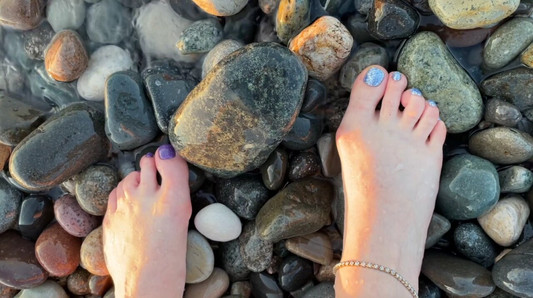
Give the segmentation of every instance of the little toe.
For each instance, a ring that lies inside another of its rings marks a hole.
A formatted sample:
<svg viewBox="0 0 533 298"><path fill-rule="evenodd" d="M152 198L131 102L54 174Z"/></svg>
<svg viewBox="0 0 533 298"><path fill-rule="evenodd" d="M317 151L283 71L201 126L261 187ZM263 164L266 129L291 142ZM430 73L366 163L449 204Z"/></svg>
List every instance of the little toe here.
<svg viewBox="0 0 533 298"><path fill-rule="evenodd" d="M343 120L344 123L348 122L354 119L367 119L370 117L374 117L376 108L379 102L383 97L388 80L387 71L381 66L374 65L367 68L357 77L351 90L350 101Z"/></svg>
<svg viewBox="0 0 533 298"><path fill-rule="evenodd" d="M439 120L439 111L435 102L430 100L431 101L426 102L425 108L414 130L415 135L416 135L424 140L427 140L430 134Z"/></svg>
<svg viewBox="0 0 533 298"><path fill-rule="evenodd" d="M154 154L150 152L141 158L140 165L141 170L140 171L140 184L143 188L147 188L151 190L155 190L159 187L157 180L157 171L155 163Z"/></svg>
<svg viewBox="0 0 533 298"><path fill-rule="evenodd" d="M188 175L189 173L186 161L179 156L177 156L172 145L167 144L159 147L156 153L155 161L157 169L161 176L161 188L165 190L174 189L181 191L186 191L188 195L189 188Z"/></svg>
<svg viewBox="0 0 533 298"><path fill-rule="evenodd" d="M418 89L412 89L404 92L401 99L401 102L404 107L404 110L402 114L401 124L407 128L412 129L419 120L424 110L425 106L425 101L421 93Z"/></svg>
<svg viewBox="0 0 533 298"><path fill-rule="evenodd" d="M441 150L446 138L447 130L445 124L442 120L438 120L437 124L435 126L429 136L429 142L430 146L433 146L438 149Z"/></svg>
<svg viewBox="0 0 533 298"><path fill-rule="evenodd" d="M389 74L389 77L385 92L381 106L380 115L380 120L384 120L387 121L393 119L397 119L399 112L400 101L403 93L407 85L407 81L406 77L399 72L396 71Z"/></svg>

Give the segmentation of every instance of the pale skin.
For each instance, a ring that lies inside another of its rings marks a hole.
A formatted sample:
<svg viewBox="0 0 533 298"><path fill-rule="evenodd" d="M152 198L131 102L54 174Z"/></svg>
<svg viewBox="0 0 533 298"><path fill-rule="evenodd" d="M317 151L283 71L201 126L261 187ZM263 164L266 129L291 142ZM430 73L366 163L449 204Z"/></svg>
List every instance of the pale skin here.
<svg viewBox="0 0 533 298"><path fill-rule="evenodd" d="M364 83L364 78L369 68L362 72L354 84L348 108L337 134L337 144L342 164L345 198L345 226L343 260L363 260L394 268L417 289L426 236L436 197L442 160L442 148L446 134L444 123L440 121L438 108L428 104L423 97L404 90L408 82L403 74L397 81L381 67L374 66L385 74L383 81L375 88ZM160 297L181 297L184 292L187 227L191 212L187 163L178 156L162 160L159 148L153 157L146 156L141 159L141 171L129 174L110 195L108 208L103 225L106 263L115 285L115 296L120 297L150 297L155 293ZM337 297L412 297L402 284L389 275L378 271L355 267L343 267L337 273L335 287ZM157 171L161 176L161 185L156 180ZM381 111L375 110L382 99ZM400 105L406 108L400 112Z"/></svg>

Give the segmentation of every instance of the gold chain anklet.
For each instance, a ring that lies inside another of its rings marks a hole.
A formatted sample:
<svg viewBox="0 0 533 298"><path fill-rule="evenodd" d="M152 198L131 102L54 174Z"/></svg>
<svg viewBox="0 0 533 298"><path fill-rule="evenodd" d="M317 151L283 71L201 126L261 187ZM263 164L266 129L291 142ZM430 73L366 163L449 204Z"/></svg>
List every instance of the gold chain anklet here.
<svg viewBox="0 0 533 298"><path fill-rule="evenodd" d="M334 274L336 274L337 270L343 267L349 267L351 266L367 268L377 270L391 275L405 286L410 293L413 297L418 298L418 294L416 290L412 287L410 283L406 280L398 273L394 270L388 267L368 262L352 260L340 262L333 267Z"/></svg>

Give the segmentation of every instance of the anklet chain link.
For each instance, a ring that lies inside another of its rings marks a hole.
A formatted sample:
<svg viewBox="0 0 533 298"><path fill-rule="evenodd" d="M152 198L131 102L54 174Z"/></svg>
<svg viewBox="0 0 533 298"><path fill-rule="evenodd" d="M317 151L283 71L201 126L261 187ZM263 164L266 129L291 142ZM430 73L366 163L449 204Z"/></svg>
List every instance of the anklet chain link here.
<svg viewBox="0 0 533 298"><path fill-rule="evenodd" d="M348 261L340 262L333 267L334 272L336 275L337 270L343 267L360 267L372 269L380 271L388 274L392 276L404 285L414 298L419 298L417 291L412 287L410 283L406 280L398 273L394 270L388 267L368 262L353 260Z"/></svg>

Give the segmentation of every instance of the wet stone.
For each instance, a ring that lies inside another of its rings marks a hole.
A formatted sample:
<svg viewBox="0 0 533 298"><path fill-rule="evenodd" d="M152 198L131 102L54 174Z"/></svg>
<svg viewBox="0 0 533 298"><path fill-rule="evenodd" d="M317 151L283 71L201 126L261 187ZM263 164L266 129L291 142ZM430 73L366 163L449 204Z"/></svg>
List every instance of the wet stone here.
<svg viewBox="0 0 533 298"><path fill-rule="evenodd" d="M423 276L421 276L419 280L419 291L418 293L420 298L441 298L441 292L439 288L432 282L428 279Z"/></svg>
<svg viewBox="0 0 533 298"><path fill-rule="evenodd" d="M12 227L17 221L18 216L21 209L21 203L23 194L15 188L9 184L6 180L0 178L0 234L6 231Z"/></svg>
<svg viewBox="0 0 533 298"><path fill-rule="evenodd" d="M530 68L533 68L533 44L532 42L521 55L520 58L521 62L523 63Z"/></svg>
<svg viewBox="0 0 533 298"><path fill-rule="evenodd" d="M13 98L1 91L0 92L0 109L2 112L2 116L0 119L0 143L11 146L15 146L44 121L44 111L36 107L31 106L18 99Z"/></svg>
<svg viewBox="0 0 533 298"><path fill-rule="evenodd" d="M507 22L496 30L488 39L485 45L483 58L485 66L492 69L497 69L506 65L516 57L528 46L533 42L533 22L528 18L514 18Z"/></svg>
<svg viewBox="0 0 533 298"><path fill-rule="evenodd" d="M468 154L464 154L453 157L445 163L442 170L440 185L436 203L436 210L447 218L452 219L464 220L476 218L492 208L498 200L500 194L499 177L493 164L486 160L476 156Z"/></svg>
<svg viewBox="0 0 533 298"><path fill-rule="evenodd" d="M276 280L270 275L263 273L252 273L250 279L251 284L252 282L253 292L253 296L257 298L284 298L283 292L277 284Z"/></svg>
<svg viewBox="0 0 533 298"><path fill-rule="evenodd" d="M335 135L332 133L327 133L322 136L317 142L317 147L321 162L322 170L322 174L326 177L334 177L338 175L341 171L341 164L339 155L336 144Z"/></svg>
<svg viewBox="0 0 533 298"><path fill-rule="evenodd" d="M335 296L334 284L330 282L322 282L309 289L305 291L302 297L303 298L334 298Z"/></svg>
<svg viewBox="0 0 533 298"><path fill-rule="evenodd" d="M387 69L389 64L389 58L386 49L373 43L363 43L355 53L344 65L341 69L339 76L339 80L342 87L346 88L347 90L351 90L353 84L358 75L367 67L371 65L379 65Z"/></svg>
<svg viewBox="0 0 533 298"><path fill-rule="evenodd" d="M217 184L217 198L219 202L224 204L239 216L246 219L251 220L255 218L259 210L270 197L269 191L263 184L259 176L251 176L243 175L227 180L220 180Z"/></svg>
<svg viewBox="0 0 533 298"><path fill-rule="evenodd" d="M261 11L256 1L250 1L240 12L234 15L225 18L224 31L224 36L229 39L239 40L246 44L253 43L255 39L259 25L258 22L262 16Z"/></svg>
<svg viewBox="0 0 533 298"><path fill-rule="evenodd" d="M314 262L319 264L326 265L330 264L333 258L333 251L331 242L328 236L320 232L317 232L306 235L292 238L285 240L285 245L288 250L296 255Z"/></svg>
<svg viewBox="0 0 533 298"><path fill-rule="evenodd" d="M497 97L505 100L513 104L522 111L533 108L533 69L522 67L502 72L488 78L481 83L481 88L484 94L491 97Z"/></svg>
<svg viewBox="0 0 533 298"><path fill-rule="evenodd" d="M533 273L533 259L531 255L533 251L533 239L531 239L510 252L494 265L492 272L492 276L495 283L498 287L514 295L522 297L533 297L533 283L531 283L531 277Z"/></svg>
<svg viewBox="0 0 533 298"><path fill-rule="evenodd" d="M171 121L169 129L170 141L180 155L194 165L223 178L230 178L258 167L263 164L290 129L301 106L307 80L307 72L301 62L284 47L273 43L250 44L237 51L219 63L189 95Z"/></svg>
<svg viewBox="0 0 533 298"><path fill-rule="evenodd" d="M515 127L519 123L522 118L522 115L519 109L512 104L495 98L492 98L486 102L484 118L487 121L500 125L510 127Z"/></svg>
<svg viewBox="0 0 533 298"><path fill-rule="evenodd" d="M132 31L131 16L129 10L115 0L103 0L90 6L87 12L87 18L86 22L87 30L87 34L90 39L95 42L105 44L116 44L128 37Z"/></svg>
<svg viewBox="0 0 533 298"><path fill-rule="evenodd" d="M244 45L239 41L228 39L220 42L211 50L209 52L206 56L203 63L202 68L202 78L205 78L208 72L212 70L214 66L218 64L219 62L230 54L243 47Z"/></svg>
<svg viewBox="0 0 533 298"><path fill-rule="evenodd" d="M308 113L312 111L320 105L325 103L327 98L327 90L325 86L319 81L315 79L309 79L307 85L303 104L301 110L302 113Z"/></svg>
<svg viewBox="0 0 533 298"><path fill-rule="evenodd" d="M311 21L310 9L311 9L309 0L298 0L294 1L286 0L281 0L279 3L279 7L277 11L276 20L276 25L275 29L278 37L284 44L286 44L303 29L309 25Z"/></svg>
<svg viewBox="0 0 533 298"><path fill-rule="evenodd" d="M4 168L8 161L11 154L12 149L11 146L5 145L0 143L0 170Z"/></svg>
<svg viewBox="0 0 533 298"><path fill-rule="evenodd" d="M57 185L83 170L90 165L104 157L107 153L108 145L104 130L104 116L102 112L86 103L80 103L71 105L55 114L28 136L16 147L11 156L9 166L11 175L17 183L27 189L36 191L49 189ZM49 155L42 152L54 152L54 158L50 159Z"/></svg>
<svg viewBox="0 0 533 298"><path fill-rule="evenodd" d="M81 246L80 259L81 257L81 266L91 273L95 275L103 276L110 275L106 265L104 257L103 244L103 230L101 226L98 228L93 230L84 240Z"/></svg>
<svg viewBox="0 0 533 298"><path fill-rule="evenodd" d="M246 266L251 272L261 272L267 269L271 263L273 252L273 246L272 242L262 240L259 236L257 232L255 223L253 221L246 224L242 234L239 238L239 243L241 255Z"/></svg>
<svg viewBox="0 0 533 298"><path fill-rule="evenodd" d="M214 267L214 256L213 251L207 240L199 233L193 230L189 230L187 237L187 244L186 267L186 283L198 283L207 279L213 271Z"/></svg>
<svg viewBox="0 0 533 298"><path fill-rule="evenodd" d="M471 152L476 155L487 159L496 164L512 164L524 162L533 157L533 136L516 129L504 127L496 127L481 131L471 136L468 145Z"/></svg>
<svg viewBox="0 0 533 298"><path fill-rule="evenodd" d="M426 251L422 266L422 273L438 286L442 290L449 294L458 296L479 297L485 297L494 291L495 286L492 280L491 272L480 265L473 262L439 252L430 251Z"/></svg>
<svg viewBox="0 0 533 298"><path fill-rule="evenodd" d="M44 62L36 65L29 74L28 79L32 95L50 104L59 108L63 108L73 103L83 101L77 92L75 82L69 83L57 81L50 77L45 67Z"/></svg>
<svg viewBox="0 0 533 298"><path fill-rule="evenodd" d="M208 13L215 16L228 16L235 15L245 7L249 0L238 0L229 2L222 0L192 0L197 5L203 10Z"/></svg>
<svg viewBox="0 0 533 298"><path fill-rule="evenodd" d="M313 269L312 262L296 256L290 256L285 258L280 265L280 269L278 273L279 284L283 290L288 291L294 291L300 288L306 283L313 278Z"/></svg>
<svg viewBox="0 0 533 298"><path fill-rule="evenodd" d="M73 81L80 77L86 69L88 65L88 55L81 39L75 31L69 30L65 30L59 32L55 35L45 51L45 66L49 75L56 80L64 82L68 82Z"/></svg>
<svg viewBox="0 0 533 298"><path fill-rule="evenodd" d="M42 4L40 0L4 0L0 2L0 25L6 26L14 29L23 30L28 30L36 28L40 23L42 18L44 5Z"/></svg>
<svg viewBox="0 0 533 298"><path fill-rule="evenodd" d="M25 77L22 70L22 67L17 64L17 63L6 58L4 58L0 63L0 89L6 90L7 92L16 94L23 90L25 82ZM0 54L2 53L0 50Z"/></svg>
<svg viewBox="0 0 533 298"><path fill-rule="evenodd" d="M529 170L523 167L519 166L513 166L498 173L499 177L501 192L504 193L523 193L529 191L529 190L533 184L533 173Z"/></svg>
<svg viewBox="0 0 533 298"><path fill-rule="evenodd" d="M61 286L57 283L51 280L47 280L42 284L36 287L29 289L25 289L18 293L16 297L19 298L68 298L69 296Z"/></svg>
<svg viewBox="0 0 533 298"><path fill-rule="evenodd" d="M108 197L111 192L119 183L119 174L115 169L107 165L95 165L88 168L78 175L76 177L75 182L76 199L81 208L87 213L98 216L104 216L107 208L108 201Z"/></svg>
<svg viewBox="0 0 533 298"><path fill-rule="evenodd" d="M21 205L20 214L18 220L18 229L22 236L35 241L48 224L54 217L54 210L52 201L47 196L37 195L30 195L23 200Z"/></svg>
<svg viewBox="0 0 533 298"><path fill-rule="evenodd" d="M185 55L192 54L199 54L208 52L214 48L223 37L222 27L218 21L214 19L207 19L205 20L200 20L193 23L183 31L176 45L181 54Z"/></svg>
<svg viewBox="0 0 533 298"><path fill-rule="evenodd" d="M318 139L321 135L323 128L322 120L314 115L302 115L297 117L292 128L289 132L283 139L282 145L287 148L291 150L304 150L310 148L315 145Z"/></svg>
<svg viewBox="0 0 533 298"><path fill-rule="evenodd" d="M302 58L310 76L319 80L324 81L337 72L348 58L354 43L352 35L338 19L330 16L323 16L302 31L290 41L289 49Z"/></svg>
<svg viewBox="0 0 533 298"><path fill-rule="evenodd" d="M354 14L347 19L346 24L347 28L354 38L354 42L357 44L362 44L366 42L373 42L377 40L369 33L368 27L367 16L359 14Z"/></svg>
<svg viewBox="0 0 533 298"><path fill-rule="evenodd" d="M105 93L106 118L105 127L106 133L110 141L120 150L131 150L150 142L159 132L152 108L145 95L143 85L140 76L136 73L132 71L115 72L107 79Z"/></svg>
<svg viewBox="0 0 533 298"><path fill-rule="evenodd" d="M169 2L173 10L179 15L187 19L192 20L197 20L204 19L209 16L202 10L191 0L170 0ZM145 2L151 2L148 0L142 0ZM122 0L123 3L125 0ZM135 0L133 1L139 1ZM126 0L127 1L131 0Z"/></svg>
<svg viewBox="0 0 533 298"><path fill-rule="evenodd" d="M39 262L45 270L49 272L51 276L64 277L69 275L75 271L80 262L80 254L81 240L67 233L60 225L56 223L44 230L37 240L35 247L35 254Z"/></svg>
<svg viewBox="0 0 533 298"><path fill-rule="evenodd" d="M261 170L262 178L264 185L270 190L276 190L280 188L283 184L287 172L288 162L288 155L285 150L281 148L277 148L269 157L265 163L261 166Z"/></svg>
<svg viewBox="0 0 533 298"><path fill-rule="evenodd" d="M83 268L79 267L75 272L70 275L67 280L67 284L68 290L72 293L76 295L85 295L90 294L89 284L88 284L91 274Z"/></svg>
<svg viewBox="0 0 533 298"><path fill-rule="evenodd" d="M28 57L32 59L44 60L44 51L47 46L52 39L55 33L54 31L48 22L43 22L40 26L30 31L23 32L24 45L24 49Z"/></svg>
<svg viewBox="0 0 533 298"><path fill-rule="evenodd" d="M493 241L488 237L480 226L472 223L464 223L457 227L454 232L454 240L455 246L460 253L469 259L481 265L486 268L491 267L498 253L497 248Z"/></svg>
<svg viewBox="0 0 533 298"><path fill-rule="evenodd" d="M301 152L291 158L288 173L288 178L293 181L301 179L306 177L313 176L320 172L320 160L318 156L313 152L308 151L306 152Z"/></svg>
<svg viewBox="0 0 533 298"><path fill-rule="evenodd" d="M428 230L427 239L426 238L425 248L427 249L435 245L439 240L443 236L450 230L451 224L449 220L443 216L436 213L433 213Z"/></svg>
<svg viewBox="0 0 533 298"><path fill-rule="evenodd" d="M78 205L76 198L70 195L65 195L54 202L54 211L56 220L66 232L76 237L84 238L99 225L99 220L98 218L87 213Z"/></svg>
<svg viewBox="0 0 533 298"><path fill-rule="evenodd" d="M478 218L478 222L486 233L490 237L498 244L504 247L510 246L517 241L521 234L528 219L530 212L528 204L523 198L517 195L513 195L499 200L497 204L487 213L484 214Z"/></svg>
<svg viewBox="0 0 533 298"><path fill-rule="evenodd" d="M202 186L206 178L204 172L201 170L193 166L189 166L189 181L190 193L193 193L199 190ZM234 212L236 212L235 209Z"/></svg>
<svg viewBox="0 0 533 298"><path fill-rule="evenodd" d="M187 287L183 297L185 298L208 297L221 297L226 291L229 287L229 278L227 273L223 270L219 268L215 268L209 278L202 282L197 284L190 285Z"/></svg>
<svg viewBox="0 0 533 298"><path fill-rule="evenodd" d="M486 297L489 298L515 298L516 296L501 289L497 287L493 293Z"/></svg>
<svg viewBox="0 0 533 298"><path fill-rule="evenodd" d="M79 28L84 23L86 12L86 8L85 4L83 0L51 0L48 1L46 13L47 19L54 31L57 32L67 29L75 30Z"/></svg>
<svg viewBox="0 0 533 298"><path fill-rule="evenodd" d="M168 134L168 124L171 117L198 83L198 79L192 74L192 65L184 63L179 63L169 60L154 61L150 67L143 71L142 76L147 96L151 100L154 111L157 124L162 132Z"/></svg>
<svg viewBox="0 0 533 298"><path fill-rule="evenodd" d="M355 0L354 3L355 3L355 7L358 12L363 15L367 15L369 14L371 10L373 5L373 1L371 0Z"/></svg>
<svg viewBox="0 0 533 298"><path fill-rule="evenodd" d="M250 272L245 263L240 248L240 241L241 240L237 239L229 242L221 243L220 250L220 258L223 269L227 272L230 277L230 281L239 281L243 280L248 279Z"/></svg>
<svg viewBox="0 0 533 298"><path fill-rule="evenodd" d="M327 224L330 220L331 201L333 198L333 188L328 182L311 178L307 178L290 184L267 202L261 209L256 218L257 229L260 237L265 240L275 242L280 240L308 234L315 232Z"/></svg>
<svg viewBox="0 0 533 298"><path fill-rule="evenodd" d="M31 288L43 283L47 279L48 274L41 266L35 256L34 249L34 243L24 239L13 231L8 231L0 235L0 283L9 287L20 289L27 288Z"/></svg>
<svg viewBox="0 0 533 298"><path fill-rule="evenodd" d="M416 10L402 1L400 0L375 0L369 15L368 26L371 35L382 40L395 39L408 37L416 31L419 21L419 16Z"/></svg>
<svg viewBox="0 0 533 298"><path fill-rule="evenodd" d="M425 97L434 100L439 106L440 115L450 133L457 133L464 132L472 128L481 120L483 113L483 104L481 95L474 82L460 66L452 56L444 44L436 34L429 32L422 32L409 39L398 58L398 70L409 78L409 88L419 88Z"/></svg>

